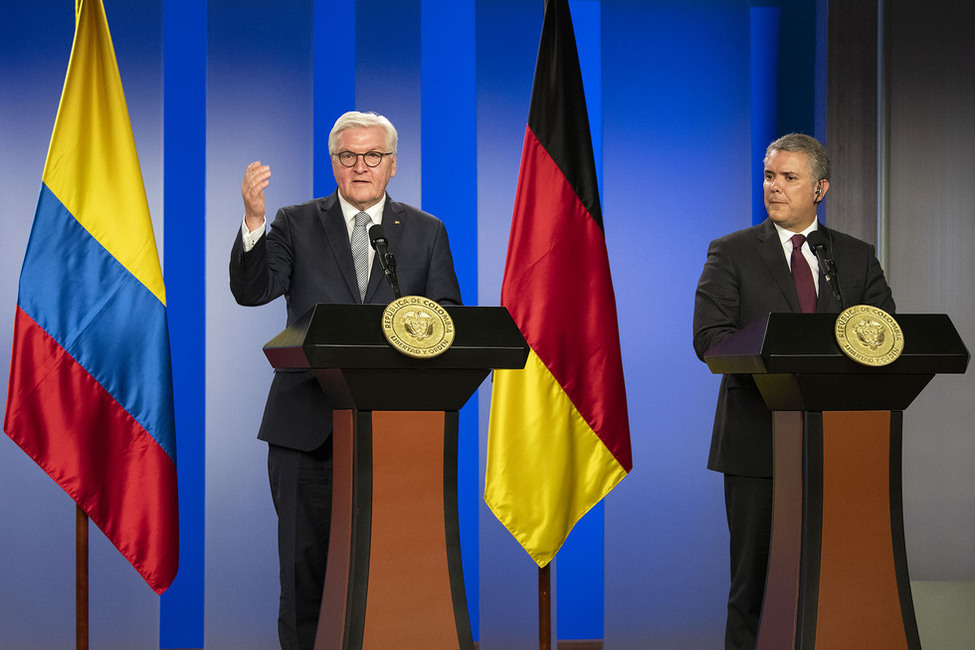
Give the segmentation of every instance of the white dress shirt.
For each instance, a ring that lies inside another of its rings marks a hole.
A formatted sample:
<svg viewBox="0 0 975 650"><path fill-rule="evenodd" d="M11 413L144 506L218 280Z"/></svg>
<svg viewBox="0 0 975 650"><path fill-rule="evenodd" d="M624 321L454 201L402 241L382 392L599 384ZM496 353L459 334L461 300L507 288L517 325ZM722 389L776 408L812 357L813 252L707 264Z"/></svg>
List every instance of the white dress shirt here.
<svg viewBox="0 0 975 650"><path fill-rule="evenodd" d="M791 257L793 246L791 239L795 234L801 234L807 238L810 233L818 229L818 221L814 220L812 224L800 233L789 231L773 223L779 235L784 255L791 271ZM811 270L816 291L818 297L819 289L819 264L818 260L807 241L802 246L801 252L807 261Z"/></svg>

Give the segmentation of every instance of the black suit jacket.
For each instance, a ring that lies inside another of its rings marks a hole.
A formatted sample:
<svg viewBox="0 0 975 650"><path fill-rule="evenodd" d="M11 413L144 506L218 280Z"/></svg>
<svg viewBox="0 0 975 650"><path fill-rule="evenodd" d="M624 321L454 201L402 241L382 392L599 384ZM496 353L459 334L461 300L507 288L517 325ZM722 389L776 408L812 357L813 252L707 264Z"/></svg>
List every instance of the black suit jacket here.
<svg viewBox="0 0 975 650"><path fill-rule="evenodd" d="M766 219L762 224L735 232L711 242L702 274L697 287L693 321L695 351L702 360L705 352L722 339L770 313L800 312L797 294L778 234L772 222ZM770 477L772 473L771 415L750 375L724 375L720 385L708 464L709 469L739 476ZM893 313L896 305L872 246L851 236L826 228L820 223L818 227L827 237L836 266L839 284L846 306L869 304ZM820 269L818 313L839 313L842 308L829 289Z"/></svg>
<svg viewBox="0 0 975 650"><path fill-rule="evenodd" d="M287 302L287 324L292 324L319 303L360 303L348 231L337 195L279 209L269 231L250 252L244 252L239 230L232 249L230 265L230 285L238 304L249 306L263 305L284 294ZM387 196L382 221L390 252L396 256L398 280L402 295L423 295L441 304L462 304L445 227L439 219L405 204L394 202ZM323 444L331 432L332 414L328 399L310 371L275 371L258 437L270 443L309 452ZM364 302L387 304L395 298L378 261L374 260Z"/></svg>

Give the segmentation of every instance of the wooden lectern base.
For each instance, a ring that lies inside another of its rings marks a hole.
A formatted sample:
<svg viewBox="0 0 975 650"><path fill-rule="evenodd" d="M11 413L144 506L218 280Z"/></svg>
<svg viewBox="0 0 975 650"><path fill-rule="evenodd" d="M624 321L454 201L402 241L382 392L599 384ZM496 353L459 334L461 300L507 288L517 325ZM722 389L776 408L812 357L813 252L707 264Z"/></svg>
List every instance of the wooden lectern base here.
<svg viewBox="0 0 975 650"><path fill-rule="evenodd" d="M339 410L334 412L333 439L333 501L329 556L321 613L315 649L473 648L461 567L456 488L457 438L457 411L365 411Z"/></svg>
<svg viewBox="0 0 975 650"><path fill-rule="evenodd" d="M910 589L903 528L901 481L902 411L774 411L774 497L770 561L757 648L780 650L784 648L921 648Z"/></svg>

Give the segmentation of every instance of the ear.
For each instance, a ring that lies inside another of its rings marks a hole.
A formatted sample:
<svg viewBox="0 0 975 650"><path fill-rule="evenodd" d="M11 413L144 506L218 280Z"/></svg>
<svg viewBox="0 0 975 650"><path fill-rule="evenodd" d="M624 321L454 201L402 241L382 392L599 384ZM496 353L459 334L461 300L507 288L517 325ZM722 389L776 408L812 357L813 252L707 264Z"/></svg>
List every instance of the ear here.
<svg viewBox="0 0 975 650"><path fill-rule="evenodd" d="M824 179L820 179L817 183L814 189L814 202L818 204L824 199L830 185L828 180Z"/></svg>

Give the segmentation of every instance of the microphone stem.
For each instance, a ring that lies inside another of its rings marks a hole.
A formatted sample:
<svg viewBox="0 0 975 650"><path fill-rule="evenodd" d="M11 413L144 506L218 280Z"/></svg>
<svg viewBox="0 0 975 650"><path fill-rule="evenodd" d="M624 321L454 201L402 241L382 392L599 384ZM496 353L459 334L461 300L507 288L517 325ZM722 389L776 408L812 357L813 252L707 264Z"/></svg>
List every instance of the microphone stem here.
<svg viewBox="0 0 975 650"><path fill-rule="evenodd" d="M834 281L836 274L835 264L832 259L827 258L818 245L814 250L824 277L829 288L840 305L841 311L844 307L844 302L838 286L838 280Z"/></svg>
<svg viewBox="0 0 975 650"><path fill-rule="evenodd" d="M398 283L398 279L395 270L396 264L394 256L388 252L381 255L381 264L394 292L394 296L397 300L402 297Z"/></svg>

